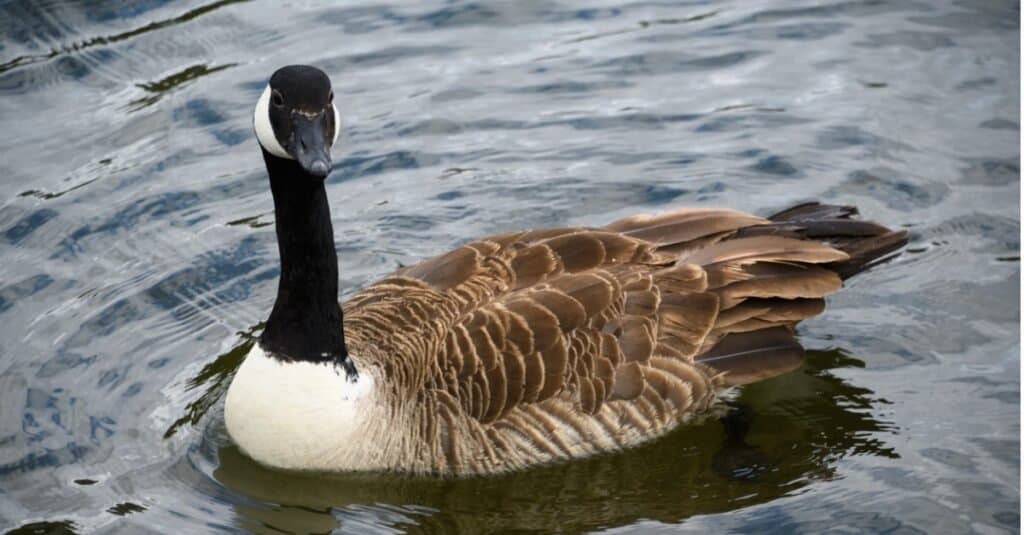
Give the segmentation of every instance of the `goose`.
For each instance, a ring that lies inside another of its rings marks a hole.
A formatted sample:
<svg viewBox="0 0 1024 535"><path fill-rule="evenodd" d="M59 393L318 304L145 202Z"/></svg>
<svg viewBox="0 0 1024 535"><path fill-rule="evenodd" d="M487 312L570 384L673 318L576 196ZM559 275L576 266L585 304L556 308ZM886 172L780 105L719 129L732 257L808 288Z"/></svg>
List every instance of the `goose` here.
<svg viewBox="0 0 1024 535"><path fill-rule="evenodd" d="M312 66L286 66L273 73L254 110L254 127L269 177L281 267L277 296L262 333L234 375L226 395L224 413L227 432L243 453L261 464L277 469L321 472L382 471L459 476L495 474L623 449L654 439L716 407L726 391L793 370L801 364L804 351L794 336L796 323L824 311L824 297L842 287L844 279L893 256L907 242L906 233L856 218L857 208L804 202L765 218L720 208L684 208L657 215L634 215L600 227L565 227L511 232L485 237L394 272L338 303L338 265L325 183L341 124L328 75Z"/></svg>

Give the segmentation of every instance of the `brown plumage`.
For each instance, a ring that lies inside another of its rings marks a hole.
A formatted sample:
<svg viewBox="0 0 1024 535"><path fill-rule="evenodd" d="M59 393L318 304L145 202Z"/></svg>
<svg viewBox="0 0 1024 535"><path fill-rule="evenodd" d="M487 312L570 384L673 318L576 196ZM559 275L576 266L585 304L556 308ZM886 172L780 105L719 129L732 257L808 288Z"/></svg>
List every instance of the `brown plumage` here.
<svg viewBox="0 0 1024 535"><path fill-rule="evenodd" d="M657 437L709 408L723 387L754 382L798 367L804 351L792 336L795 324L824 310L824 297L840 288L843 279L870 266L905 244L907 234L853 218L855 208L808 203L766 218L720 209L683 209L655 216L633 216L600 228L561 228L493 235L401 270L359 292L343 305L345 338L356 368L374 374L389 420L375 428L376 465L396 470L445 474L494 473L626 447Z"/></svg>

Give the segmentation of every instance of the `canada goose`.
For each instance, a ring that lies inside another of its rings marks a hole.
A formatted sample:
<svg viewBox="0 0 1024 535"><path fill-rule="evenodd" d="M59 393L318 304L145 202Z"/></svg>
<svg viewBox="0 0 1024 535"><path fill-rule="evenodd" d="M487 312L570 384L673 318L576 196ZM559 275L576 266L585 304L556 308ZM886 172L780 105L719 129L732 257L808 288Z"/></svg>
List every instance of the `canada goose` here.
<svg viewBox="0 0 1024 535"><path fill-rule="evenodd" d="M339 307L337 259L324 183L340 124L328 76L310 66L287 66L275 72L257 104L254 119L274 199L281 268L277 297L262 335L234 376L225 401L226 428L237 445L256 461L273 467L314 471L385 470L456 475L497 473L631 446L662 435L694 415L707 411L722 389L781 374L800 365L804 352L793 336L795 323L823 311L825 296L839 289L844 279L877 262L906 243L906 233L852 218L856 208L808 203L765 218L730 210L699 208L625 218L603 227L552 228L490 236L405 268L365 288Z"/></svg>

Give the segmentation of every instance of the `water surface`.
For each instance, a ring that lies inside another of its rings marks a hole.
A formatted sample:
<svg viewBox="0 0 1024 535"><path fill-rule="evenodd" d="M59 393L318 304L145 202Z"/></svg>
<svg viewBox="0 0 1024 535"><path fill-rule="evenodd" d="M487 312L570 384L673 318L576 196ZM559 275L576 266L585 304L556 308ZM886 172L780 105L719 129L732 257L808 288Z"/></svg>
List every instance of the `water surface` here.
<svg viewBox="0 0 1024 535"><path fill-rule="evenodd" d="M15 1L0 3L0 418L0 529L117 533L249 531L260 533L663 532L1001 533L1019 530L1019 6L1011 1L897 1L471 2ZM633 450L501 477L449 481L374 475L317 478L271 472L244 458L225 436L222 414L223 391L273 303L278 269L271 198L251 126L251 110L271 71L287 63L313 63L330 73L345 122L328 187L345 294L401 266L479 235L521 228L606 222L615 217L688 205L727 206L763 214L809 198L856 205L869 217L911 231L911 244L898 260L851 280L824 315L802 324L801 340L810 350L804 368L742 391L746 435L711 418Z"/></svg>

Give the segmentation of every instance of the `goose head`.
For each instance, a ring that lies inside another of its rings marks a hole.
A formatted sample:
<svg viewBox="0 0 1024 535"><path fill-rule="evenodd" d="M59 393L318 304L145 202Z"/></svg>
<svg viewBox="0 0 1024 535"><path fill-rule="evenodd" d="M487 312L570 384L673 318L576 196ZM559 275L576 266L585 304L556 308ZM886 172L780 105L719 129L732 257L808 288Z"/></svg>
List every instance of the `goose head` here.
<svg viewBox="0 0 1024 535"><path fill-rule="evenodd" d="M330 80L324 72L312 66L300 65L291 65L279 69L272 75L267 86L258 101L254 113L254 125L257 138L265 152L277 158L296 161L305 173L314 178L325 179L331 168L331 148L337 140L340 130L340 116L333 102L334 96Z"/></svg>
<svg viewBox="0 0 1024 535"><path fill-rule="evenodd" d="M345 345L341 314L338 304L338 267L325 180L331 169L331 151L340 130L339 114L334 104L330 78L318 68L302 65L291 65L279 69L272 74L255 107L254 129L264 157L274 201L275 225L281 264L277 298L260 339L260 345L271 355L285 361L330 362L345 366L347 375L356 376Z"/></svg>

